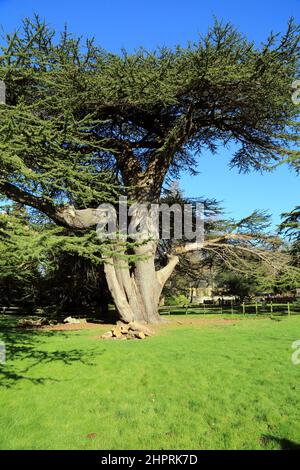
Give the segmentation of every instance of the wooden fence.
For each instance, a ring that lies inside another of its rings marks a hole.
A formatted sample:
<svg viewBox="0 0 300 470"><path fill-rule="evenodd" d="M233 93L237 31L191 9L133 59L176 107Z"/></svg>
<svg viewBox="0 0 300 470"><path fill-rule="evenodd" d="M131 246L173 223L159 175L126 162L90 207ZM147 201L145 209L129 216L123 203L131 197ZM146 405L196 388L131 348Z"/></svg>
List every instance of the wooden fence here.
<svg viewBox="0 0 300 470"><path fill-rule="evenodd" d="M209 305L205 304L193 305L181 305L161 306L159 310L161 314L183 314L181 313L190 314L226 314L257 315L261 314L264 315L274 315L278 314L291 316L293 314L300 314L300 304L294 303L262 303L256 302L254 303L243 303L237 304L233 303L230 305Z"/></svg>

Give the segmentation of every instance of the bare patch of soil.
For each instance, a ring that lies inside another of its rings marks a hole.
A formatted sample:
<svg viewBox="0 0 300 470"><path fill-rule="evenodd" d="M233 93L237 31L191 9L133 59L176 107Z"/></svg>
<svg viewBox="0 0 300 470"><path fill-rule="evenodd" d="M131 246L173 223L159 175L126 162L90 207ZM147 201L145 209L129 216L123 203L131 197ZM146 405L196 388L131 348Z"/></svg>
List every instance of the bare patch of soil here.
<svg viewBox="0 0 300 470"><path fill-rule="evenodd" d="M168 319L164 317L162 323L151 325L151 329L155 330L153 332L158 332L163 329L171 327L194 326L200 327L209 326L223 326L237 323L242 320L238 319L216 318L208 319L210 318L181 318L177 320L173 318ZM72 331L90 329L97 330L109 330L116 326L108 323L96 323L81 320L80 324L61 324L46 326L39 328L39 330L44 331Z"/></svg>
<svg viewBox="0 0 300 470"><path fill-rule="evenodd" d="M100 329L107 328L108 324L100 323L89 322L84 320L81 320L79 324L71 324L67 323L65 324L63 323L55 325L41 327L40 330L45 331L72 331L90 329Z"/></svg>

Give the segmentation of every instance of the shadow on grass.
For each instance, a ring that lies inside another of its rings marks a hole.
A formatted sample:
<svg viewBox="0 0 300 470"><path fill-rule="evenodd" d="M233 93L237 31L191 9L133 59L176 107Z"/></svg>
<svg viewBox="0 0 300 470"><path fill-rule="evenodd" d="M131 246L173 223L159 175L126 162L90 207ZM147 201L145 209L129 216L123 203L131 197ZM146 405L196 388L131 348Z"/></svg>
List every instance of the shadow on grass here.
<svg viewBox="0 0 300 470"><path fill-rule="evenodd" d="M268 442L273 442L279 445L281 450L300 450L300 444L290 440L284 438L280 438L273 436L269 435L266 435L262 436L262 441L265 446Z"/></svg>
<svg viewBox="0 0 300 470"><path fill-rule="evenodd" d="M0 342L5 345L7 363L0 364L0 385L9 388L17 385L20 380L24 380L29 381L34 384L42 384L47 381L58 382L61 380L49 377L30 377L27 374L31 369L39 364L49 364L53 362L60 362L66 365L70 365L79 362L83 364L91 366L95 364L91 360L95 355L93 351L86 351L82 349L61 350L49 351L39 348L45 345L45 338L61 336L70 337L64 332L28 330L17 328L12 318L6 321L2 316L0 327ZM19 369L13 361L13 360L24 361L24 368ZM98 356L100 351L97 351Z"/></svg>

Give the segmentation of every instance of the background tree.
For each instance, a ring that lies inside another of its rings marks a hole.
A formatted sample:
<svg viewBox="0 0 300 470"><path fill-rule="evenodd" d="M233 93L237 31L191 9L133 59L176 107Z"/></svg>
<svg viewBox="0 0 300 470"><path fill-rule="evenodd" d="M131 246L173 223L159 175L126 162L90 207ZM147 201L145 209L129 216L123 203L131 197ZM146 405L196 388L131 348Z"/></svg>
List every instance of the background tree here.
<svg viewBox="0 0 300 470"><path fill-rule="evenodd" d="M238 147L230 163L243 171L263 169L288 155L293 165L299 154L290 147L297 137L298 130L295 124L299 111L291 99L291 84L299 72L299 27L291 21L284 35L270 35L265 44L257 47L228 24L215 23L206 36L186 48L162 48L150 53L142 48L133 54L117 55L105 52L87 40L85 50L79 39L70 36L65 30L58 40L53 32L36 18L24 22L23 33L8 35L2 50L0 77L7 85L7 104L0 107L0 140L1 152L0 191L9 198L38 210L57 224L69 230L87 230L97 222L96 206L101 202L113 200L117 191L126 194L131 201L146 203L159 202L165 181L187 167L193 174L197 157L205 148L215 152L219 146L234 142ZM202 248L194 243L175 247L166 265L157 271L155 265L157 242L142 239L139 244L108 247L104 244L100 249L108 285L120 316L125 321L134 320L157 321L159 297L165 284L179 260L178 255ZM238 226L233 224L230 231L219 233L205 242L205 247L217 251L229 245L227 252L234 255L240 242L244 252L254 249L258 233L241 233Z"/></svg>
<svg viewBox="0 0 300 470"><path fill-rule="evenodd" d="M108 302L111 300L107 288L103 271L103 264L99 262L99 243L95 247L90 237L64 235L64 229L59 229L54 225L34 218L19 204L10 204L6 203L1 205L0 214L0 295L2 306L21 305L25 308L44 307L51 313L61 313L68 309L84 308L88 306L95 306L97 311L102 314L107 313Z"/></svg>
<svg viewBox="0 0 300 470"><path fill-rule="evenodd" d="M290 212L282 214L282 222L279 227L279 232L283 235L287 237L291 242L290 251L292 258L292 264L297 267L300 267L300 206L296 206L295 209ZM299 282L300 285L300 279Z"/></svg>
<svg viewBox="0 0 300 470"><path fill-rule="evenodd" d="M255 294L259 293L259 285L256 279L250 277L238 275L235 273L225 270L217 275L215 279L218 289L222 290L223 295L232 295L238 297L242 303L245 298L253 297Z"/></svg>

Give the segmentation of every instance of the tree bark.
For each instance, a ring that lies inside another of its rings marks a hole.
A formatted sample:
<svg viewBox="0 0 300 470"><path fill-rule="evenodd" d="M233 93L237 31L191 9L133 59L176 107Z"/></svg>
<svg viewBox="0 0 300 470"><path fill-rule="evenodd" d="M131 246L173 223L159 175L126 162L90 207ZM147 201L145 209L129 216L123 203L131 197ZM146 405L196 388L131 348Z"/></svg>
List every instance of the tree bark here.
<svg viewBox="0 0 300 470"><path fill-rule="evenodd" d="M155 270L155 256L157 244L153 240L141 245L135 247L134 251L138 258L131 268L125 258L121 258L119 251L118 256L105 259L104 269L108 286L114 301L119 317L123 322L128 323L134 321L145 323L156 323L161 321L158 309L162 289L172 273L178 261L178 257L174 256L170 257L169 262L165 267L158 271Z"/></svg>

